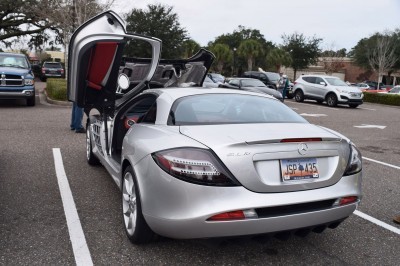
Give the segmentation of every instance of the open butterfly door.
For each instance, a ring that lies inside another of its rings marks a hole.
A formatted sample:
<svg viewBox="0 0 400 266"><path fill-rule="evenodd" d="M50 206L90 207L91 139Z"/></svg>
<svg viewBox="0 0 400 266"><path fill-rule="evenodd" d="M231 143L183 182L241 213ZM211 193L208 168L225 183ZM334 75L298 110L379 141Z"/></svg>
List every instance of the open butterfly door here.
<svg viewBox="0 0 400 266"><path fill-rule="evenodd" d="M86 22L75 31L71 38L68 54L68 100L74 102L80 107L87 109L97 108L100 112L114 109L117 96L120 101L128 100L139 93L151 79L158 65L161 49L161 41L155 38L126 33L125 23L114 11L106 11L93 18ZM126 93L121 95L120 90L117 94L118 86L118 76L120 72L121 61L126 52L126 46L129 50L146 49L148 58L151 58L151 63L147 65L147 68L141 72L136 81L130 85Z"/></svg>

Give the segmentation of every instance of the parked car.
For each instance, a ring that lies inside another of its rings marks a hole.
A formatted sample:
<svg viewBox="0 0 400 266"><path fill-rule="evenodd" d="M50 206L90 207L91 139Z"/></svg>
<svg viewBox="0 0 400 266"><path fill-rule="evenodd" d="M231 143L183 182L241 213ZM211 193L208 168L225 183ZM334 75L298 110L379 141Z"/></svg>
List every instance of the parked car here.
<svg viewBox="0 0 400 266"><path fill-rule="evenodd" d="M336 77L331 76L319 75L303 75L297 79L293 88L295 100L298 102L301 102L305 99L310 99L315 100L319 103L326 101L329 106L333 107L339 104L348 104L351 108L355 108L363 103L363 93L359 89L352 86L348 86L345 82Z"/></svg>
<svg viewBox="0 0 400 266"><path fill-rule="evenodd" d="M388 91L382 92L378 92L381 93L396 94L400 94L400 85L396 86L393 87L393 88Z"/></svg>
<svg viewBox="0 0 400 266"><path fill-rule="evenodd" d="M250 78L258 79L262 81L265 85L273 89L277 90L278 86L279 78L280 80L280 75L277 73L272 72L254 71L246 71L248 72L244 72L243 77Z"/></svg>
<svg viewBox="0 0 400 266"><path fill-rule="evenodd" d="M390 89L390 87L383 86L378 89L375 87L371 87L367 84L363 83L360 84L364 84L368 87L363 86L365 87L358 87L360 88L362 92L375 93L383 93L381 92L385 93L389 91Z"/></svg>
<svg viewBox="0 0 400 266"><path fill-rule="evenodd" d="M270 88L265 85L264 83L257 79L247 78L229 78L226 83L220 85L219 87L224 88L235 89L254 92L266 94L273 96L283 102L283 98L281 93L276 90Z"/></svg>
<svg viewBox="0 0 400 266"><path fill-rule="evenodd" d="M89 164L101 163L107 170L121 191L123 227L129 239L134 243L145 243L153 240L155 234L180 239L236 236L283 232L304 235L311 231L320 232L327 228L334 228L354 212L361 199L362 162L360 153L351 141L335 131L311 124L291 109L269 95L238 90L216 89L209 90L199 87L214 58L212 53L203 49L190 59L160 60L161 41L155 38L127 33L124 22L115 12L107 11L87 21L75 31L71 38L68 56L68 98L84 109L87 115L86 155ZM127 58L123 48L127 43L131 46L146 43L152 48L151 58ZM98 114L92 115L90 110L96 108Z"/></svg>
<svg viewBox="0 0 400 266"><path fill-rule="evenodd" d="M215 83L224 83L225 79L226 78L222 75L217 73L208 73L207 76Z"/></svg>
<svg viewBox="0 0 400 266"><path fill-rule="evenodd" d="M41 79L42 81L46 81L48 77L53 78L61 78L65 77L64 69L61 63L59 62L44 62L42 66L41 75Z"/></svg>
<svg viewBox="0 0 400 266"><path fill-rule="evenodd" d="M0 52L0 99L25 99L28 106L35 106L35 90L34 75L32 71L31 66L26 56L22 54Z"/></svg>
<svg viewBox="0 0 400 266"><path fill-rule="evenodd" d="M368 85L371 89L376 90L378 86L378 82L375 81L371 81L367 80L363 82L363 83ZM386 86L384 84L380 82L379 85L380 88L386 88Z"/></svg>

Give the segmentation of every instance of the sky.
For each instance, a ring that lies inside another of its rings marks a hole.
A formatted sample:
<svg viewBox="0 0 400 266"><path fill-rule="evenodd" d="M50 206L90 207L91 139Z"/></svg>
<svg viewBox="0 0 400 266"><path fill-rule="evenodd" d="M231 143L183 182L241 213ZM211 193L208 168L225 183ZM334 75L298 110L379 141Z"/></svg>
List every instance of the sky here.
<svg viewBox="0 0 400 266"><path fill-rule="evenodd" d="M120 14L136 8L146 9L147 5L159 3L173 6L174 12L178 14L180 23L188 32L191 38L198 42L202 46L206 46L210 41L214 41L217 36L233 32L240 25L253 29L258 29L267 41L271 41L276 44L282 44L282 34L290 35L295 32L301 33L309 37L315 36L322 39L321 48L337 50L345 47L348 51L356 45L360 39L368 37L376 32L382 32L386 30L394 30L400 27L400 0L146 0L116 0L113 9Z"/></svg>

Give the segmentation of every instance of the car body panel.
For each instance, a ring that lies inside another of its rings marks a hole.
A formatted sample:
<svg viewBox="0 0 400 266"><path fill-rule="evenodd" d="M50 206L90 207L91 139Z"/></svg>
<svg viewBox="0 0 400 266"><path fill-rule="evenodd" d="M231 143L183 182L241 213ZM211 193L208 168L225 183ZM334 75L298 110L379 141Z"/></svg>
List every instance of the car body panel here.
<svg viewBox="0 0 400 266"><path fill-rule="evenodd" d="M274 89L270 88L265 85L262 85L254 87L246 86L242 84L243 79L244 80L246 81L251 80L256 80L258 79L246 78L228 78L225 83L222 84L218 87L222 88L226 88L240 90L248 91L252 92L265 94L270 95L283 102L283 98L281 93ZM239 86L232 85L232 81L237 81L239 85Z"/></svg>

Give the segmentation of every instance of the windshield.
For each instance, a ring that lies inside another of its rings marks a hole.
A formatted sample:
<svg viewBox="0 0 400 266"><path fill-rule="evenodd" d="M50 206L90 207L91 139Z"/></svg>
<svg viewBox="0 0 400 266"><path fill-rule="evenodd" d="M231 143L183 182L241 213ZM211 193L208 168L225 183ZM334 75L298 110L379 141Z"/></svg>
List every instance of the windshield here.
<svg viewBox="0 0 400 266"><path fill-rule="evenodd" d="M277 73L269 72L264 73L267 75L268 79L272 82L276 82L280 79L280 75Z"/></svg>
<svg viewBox="0 0 400 266"><path fill-rule="evenodd" d="M27 61L25 57L23 56L14 55L6 54L0 54L0 66L7 67L26 68L30 67L29 66Z"/></svg>
<svg viewBox="0 0 400 266"><path fill-rule="evenodd" d="M168 125L209 125L228 124L249 123L308 123L304 118L299 115L290 108L278 101L260 96L256 96L240 94L206 94L204 95L198 95L188 96L177 100L174 104L170 113Z"/></svg>
<svg viewBox="0 0 400 266"><path fill-rule="evenodd" d="M335 86L349 86L346 83L338 78L325 78L328 83L329 84Z"/></svg>
<svg viewBox="0 0 400 266"><path fill-rule="evenodd" d="M262 82L260 80L252 79L244 79L240 82L242 82L242 86L245 87L266 87L266 85Z"/></svg>
<svg viewBox="0 0 400 266"><path fill-rule="evenodd" d="M44 63L43 67L48 68L62 68L61 64L59 63Z"/></svg>
<svg viewBox="0 0 400 266"><path fill-rule="evenodd" d="M220 74L212 73L210 75L213 81L215 82L219 82L223 83L225 79L225 77Z"/></svg>

